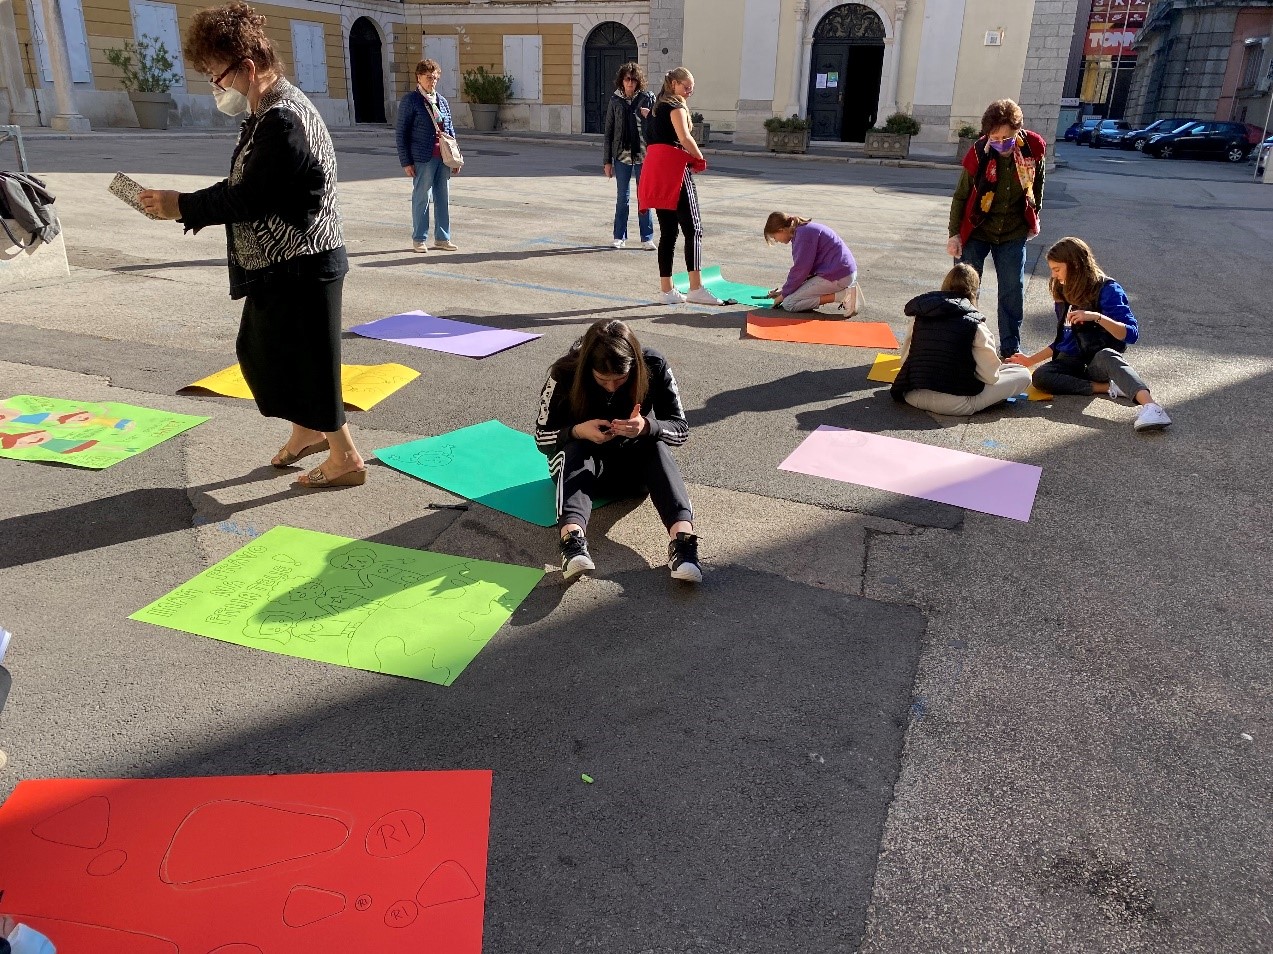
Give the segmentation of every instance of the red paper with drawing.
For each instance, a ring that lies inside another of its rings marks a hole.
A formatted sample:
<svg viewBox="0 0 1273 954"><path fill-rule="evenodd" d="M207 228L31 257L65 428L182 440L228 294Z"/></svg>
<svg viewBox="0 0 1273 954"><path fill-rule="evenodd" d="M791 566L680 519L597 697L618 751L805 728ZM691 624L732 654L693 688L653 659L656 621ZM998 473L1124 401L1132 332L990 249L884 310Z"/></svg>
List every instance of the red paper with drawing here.
<svg viewBox="0 0 1273 954"><path fill-rule="evenodd" d="M49 936L60 954L277 954L332 950L481 954L491 781L489 770L132 780L41 780L21 782L0 809L0 909Z"/></svg>

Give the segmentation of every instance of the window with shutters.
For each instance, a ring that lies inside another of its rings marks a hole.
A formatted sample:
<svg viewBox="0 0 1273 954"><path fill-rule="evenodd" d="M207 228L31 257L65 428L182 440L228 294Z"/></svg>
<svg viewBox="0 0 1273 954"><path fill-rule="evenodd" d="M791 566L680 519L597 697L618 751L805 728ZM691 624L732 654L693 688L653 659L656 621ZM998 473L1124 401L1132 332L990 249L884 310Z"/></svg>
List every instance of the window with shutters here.
<svg viewBox="0 0 1273 954"><path fill-rule="evenodd" d="M328 87L325 42L325 32L323 24L292 19L293 55L296 83L301 90L310 93L327 93Z"/></svg>
<svg viewBox="0 0 1273 954"><path fill-rule="evenodd" d="M503 39L504 57L504 71L513 77L513 99L536 102L541 100L542 52L542 38L538 35L505 35Z"/></svg>
<svg viewBox="0 0 1273 954"><path fill-rule="evenodd" d="M181 49L181 42L176 5L169 3L151 2L147 0L133 0L130 6L133 20L134 36L138 41L144 37L153 45L155 40L162 43L168 58L173 62L173 70L180 78L174 85L174 89L181 90L185 89L184 66Z"/></svg>
<svg viewBox="0 0 1273 954"><path fill-rule="evenodd" d="M87 83L92 81L86 29L80 0L60 0L59 7L68 50L69 66L72 82ZM31 27L35 37L37 58L41 75L46 82L53 82L53 72L49 54L43 7L41 0L29 0L32 13Z"/></svg>

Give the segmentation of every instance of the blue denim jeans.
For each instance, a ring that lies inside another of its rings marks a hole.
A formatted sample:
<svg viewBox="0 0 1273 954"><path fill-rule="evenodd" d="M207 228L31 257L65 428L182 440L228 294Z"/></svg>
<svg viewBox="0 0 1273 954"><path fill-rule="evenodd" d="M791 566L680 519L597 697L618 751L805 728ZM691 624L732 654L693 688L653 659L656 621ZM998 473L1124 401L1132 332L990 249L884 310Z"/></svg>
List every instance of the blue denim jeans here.
<svg viewBox="0 0 1273 954"><path fill-rule="evenodd" d="M639 182L642 163L632 164L616 161L613 164L614 177L617 185L617 199L613 231L613 238L626 240L629 215L631 185L634 180ZM654 231L652 210L647 210L638 214L641 241L649 241L653 239Z"/></svg>
<svg viewBox="0 0 1273 954"><path fill-rule="evenodd" d="M970 238L964 245L960 261L971 265L981 277L987 255L992 255L997 277L998 299L998 344L1001 357L1006 357L1020 351L1020 332L1022 324L1025 277L1025 238L995 244Z"/></svg>
<svg viewBox="0 0 1273 954"><path fill-rule="evenodd" d="M452 173L439 156L435 156L427 162L415 164L412 194L412 241L421 242L428 240L430 225L430 202L434 204L436 224L434 235L434 242L444 242L450 240L449 203L449 180Z"/></svg>

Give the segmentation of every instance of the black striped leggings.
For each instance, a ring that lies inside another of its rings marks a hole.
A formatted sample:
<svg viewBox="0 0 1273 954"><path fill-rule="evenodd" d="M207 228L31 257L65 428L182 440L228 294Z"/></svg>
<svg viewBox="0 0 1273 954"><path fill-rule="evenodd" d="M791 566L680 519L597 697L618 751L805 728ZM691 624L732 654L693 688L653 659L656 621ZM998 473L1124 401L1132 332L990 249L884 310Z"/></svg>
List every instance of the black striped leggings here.
<svg viewBox="0 0 1273 954"><path fill-rule="evenodd" d="M550 470L557 484L558 527L573 524L586 528L596 497L612 500L643 496L647 492L666 529L679 521L693 521L692 507L684 481L667 445L657 440L642 438L600 446L584 440L571 440L550 462Z"/></svg>
<svg viewBox="0 0 1273 954"><path fill-rule="evenodd" d="M687 168L676 210L656 209L660 230L658 250L658 261L661 277L671 277L673 273L673 263L678 231L683 232L685 239L684 254L687 272L701 271L702 249L702 226L698 200L693 176Z"/></svg>

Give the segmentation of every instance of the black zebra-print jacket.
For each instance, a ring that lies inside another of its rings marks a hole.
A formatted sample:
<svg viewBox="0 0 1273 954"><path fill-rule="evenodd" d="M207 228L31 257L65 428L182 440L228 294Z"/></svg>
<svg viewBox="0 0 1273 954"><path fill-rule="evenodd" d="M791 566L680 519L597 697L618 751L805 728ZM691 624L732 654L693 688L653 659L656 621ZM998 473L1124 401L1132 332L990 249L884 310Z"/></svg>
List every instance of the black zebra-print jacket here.
<svg viewBox="0 0 1273 954"><path fill-rule="evenodd" d="M625 389L612 393L589 381L589 402L588 415L577 419L571 410L569 397L570 381L564 375L560 381L555 374L556 367L550 372L541 394L535 437L538 450L551 458L573 440L571 429L585 420L611 420L627 418L634 409ZM648 422L647 430L639 438L621 438L616 442L622 445L635 441L658 440L672 446L680 446L687 441L689 430L676 382L666 358L656 350L647 347L642 349L649 380L648 392L641 406L641 412Z"/></svg>
<svg viewBox="0 0 1273 954"><path fill-rule="evenodd" d="M335 152L327 127L307 96L286 80L281 78L261 99L256 110L244 121L231 161L230 177L208 188L179 196L181 220L189 232L214 224L226 224L232 298L239 298L252 292L254 284L272 274L282 273L299 277L336 278L348 271L336 191L337 176Z"/></svg>

